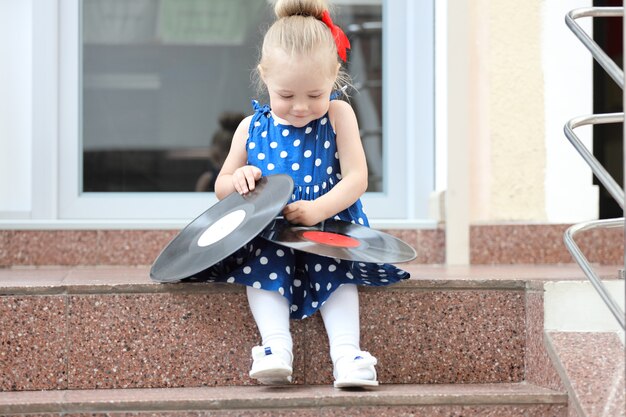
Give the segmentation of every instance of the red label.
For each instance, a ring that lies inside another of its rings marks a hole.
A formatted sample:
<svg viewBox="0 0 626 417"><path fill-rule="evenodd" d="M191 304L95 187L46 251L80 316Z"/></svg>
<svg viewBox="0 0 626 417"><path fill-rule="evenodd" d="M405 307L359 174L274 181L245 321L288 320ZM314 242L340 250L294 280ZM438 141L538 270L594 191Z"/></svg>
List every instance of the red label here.
<svg viewBox="0 0 626 417"><path fill-rule="evenodd" d="M313 242L327 245L336 247L353 248L360 246L360 242L358 240L345 235L335 233L320 231L306 231L302 233L303 237L308 240Z"/></svg>

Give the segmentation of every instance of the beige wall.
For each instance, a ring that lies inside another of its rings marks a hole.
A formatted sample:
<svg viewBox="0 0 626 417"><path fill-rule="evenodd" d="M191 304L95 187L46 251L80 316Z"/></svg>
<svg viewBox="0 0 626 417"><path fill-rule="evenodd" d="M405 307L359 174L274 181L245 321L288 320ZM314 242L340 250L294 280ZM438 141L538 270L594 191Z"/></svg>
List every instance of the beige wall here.
<svg viewBox="0 0 626 417"><path fill-rule="evenodd" d="M470 10L468 27L469 37L469 109L468 136L470 147L470 223L506 221L542 221L546 220L544 184L546 162L544 112L544 82L542 73L541 50L542 22L541 10L542 2L538 0L525 1L521 3L517 0L479 0L468 2Z"/></svg>

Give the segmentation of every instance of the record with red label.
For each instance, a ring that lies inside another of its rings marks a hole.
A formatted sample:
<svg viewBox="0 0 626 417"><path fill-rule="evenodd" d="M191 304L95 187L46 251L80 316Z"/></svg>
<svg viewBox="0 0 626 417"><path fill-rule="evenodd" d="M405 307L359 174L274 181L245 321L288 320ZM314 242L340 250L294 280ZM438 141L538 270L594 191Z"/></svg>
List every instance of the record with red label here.
<svg viewBox="0 0 626 417"><path fill-rule="evenodd" d="M416 257L416 251L405 242L389 234L363 226L340 220L328 220L312 227L308 227L291 224L283 218L278 218L261 233L262 237L275 243L298 250L323 256L328 257L354 261L376 263L397 263L408 262Z"/></svg>
<svg viewBox="0 0 626 417"><path fill-rule="evenodd" d="M293 181L289 175L281 174L261 178L256 184L254 191L242 196L236 191L211 207L190 223L164 248L151 267L150 274L152 280L159 282L173 282L190 277L208 268L230 255L253 239L279 214L290 199L293 191Z"/></svg>

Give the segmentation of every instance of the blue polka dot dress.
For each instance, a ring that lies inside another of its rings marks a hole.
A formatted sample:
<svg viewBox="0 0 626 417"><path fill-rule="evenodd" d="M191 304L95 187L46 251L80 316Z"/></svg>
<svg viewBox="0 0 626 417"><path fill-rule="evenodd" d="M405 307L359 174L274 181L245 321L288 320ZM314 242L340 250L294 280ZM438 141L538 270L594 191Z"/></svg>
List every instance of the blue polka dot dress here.
<svg viewBox="0 0 626 417"><path fill-rule="evenodd" d="M314 314L337 288L345 283L373 286L385 286L409 278L409 274L393 265L340 260L294 250L257 237L230 256L190 279L203 281L236 283L272 291L277 291L289 300L292 319L302 319ZM269 106L253 101L254 114L251 120L247 140L248 163L261 169L263 176L278 174L289 174L294 180L294 190L290 201L313 200L326 193L341 180L335 134L327 115L299 128L278 123L273 117ZM338 214L334 218L366 226L370 225L359 200L351 206Z"/></svg>

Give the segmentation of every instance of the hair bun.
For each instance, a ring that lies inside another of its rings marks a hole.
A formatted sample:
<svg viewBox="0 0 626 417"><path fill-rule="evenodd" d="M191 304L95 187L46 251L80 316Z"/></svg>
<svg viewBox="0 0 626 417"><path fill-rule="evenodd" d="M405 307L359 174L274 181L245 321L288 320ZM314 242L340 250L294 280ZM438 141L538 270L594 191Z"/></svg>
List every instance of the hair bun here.
<svg viewBox="0 0 626 417"><path fill-rule="evenodd" d="M274 9L277 18L287 17L296 15L303 16L312 16L318 18L322 15L323 11L328 9L328 5L326 0L277 0L275 4Z"/></svg>

